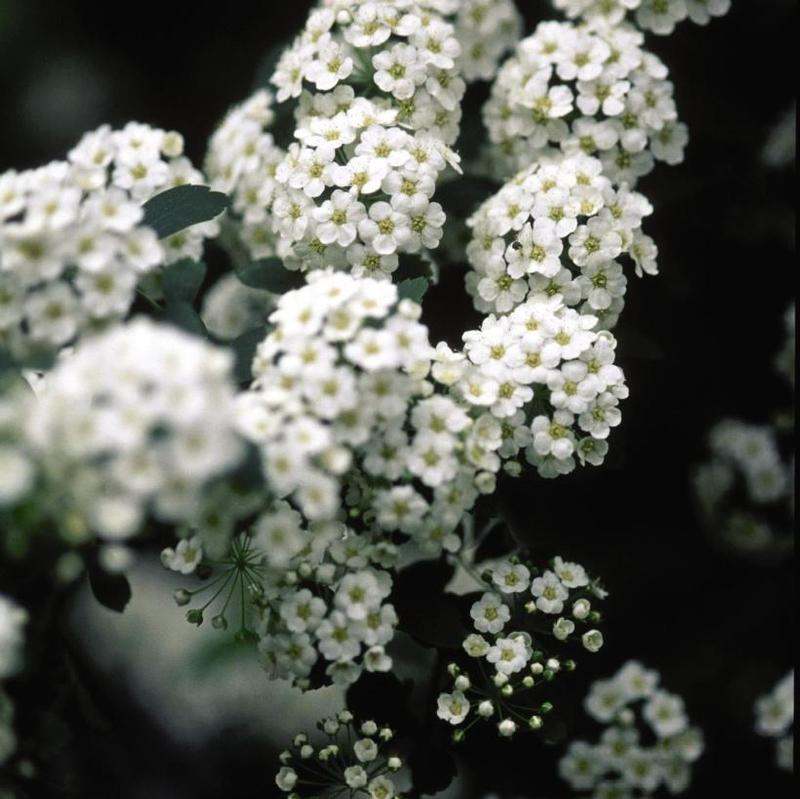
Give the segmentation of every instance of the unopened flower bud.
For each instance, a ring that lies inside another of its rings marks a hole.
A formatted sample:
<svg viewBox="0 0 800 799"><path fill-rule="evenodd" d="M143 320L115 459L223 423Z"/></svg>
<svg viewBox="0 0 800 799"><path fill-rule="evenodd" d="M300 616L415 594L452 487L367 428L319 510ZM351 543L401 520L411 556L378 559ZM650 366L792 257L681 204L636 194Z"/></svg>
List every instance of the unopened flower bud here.
<svg viewBox="0 0 800 799"><path fill-rule="evenodd" d="M173 597L175 601L178 606L184 606L191 601L191 593L185 589L179 589L174 592Z"/></svg>

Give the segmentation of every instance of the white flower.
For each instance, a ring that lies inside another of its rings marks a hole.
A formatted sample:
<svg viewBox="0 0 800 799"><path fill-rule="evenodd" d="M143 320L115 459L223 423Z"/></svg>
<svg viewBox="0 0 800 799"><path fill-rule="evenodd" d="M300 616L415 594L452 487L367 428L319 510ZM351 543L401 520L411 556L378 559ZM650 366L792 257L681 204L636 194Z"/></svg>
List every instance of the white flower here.
<svg viewBox="0 0 800 799"><path fill-rule="evenodd" d="M506 561L496 568L492 574L492 581L502 593L517 593L527 590L530 584L530 571L523 565L518 563L516 564Z"/></svg>
<svg viewBox="0 0 800 799"><path fill-rule="evenodd" d="M456 691L451 694L445 693L439 695L437 703L437 716L441 719L448 722L454 726L460 724L466 717L470 708L470 704L463 692Z"/></svg>
<svg viewBox="0 0 800 799"><path fill-rule="evenodd" d="M164 550L161 555L162 562L167 568L185 575L194 572L197 566L202 561L203 553L199 537L194 535L192 538L181 540L174 550L170 548Z"/></svg>
<svg viewBox="0 0 800 799"><path fill-rule="evenodd" d="M345 247L355 240L357 233L357 226L366 216L366 210L362 203L358 202L350 193L337 190L332 193L330 200L325 201L313 214L314 219L317 223L316 234L320 241L325 244L335 243Z"/></svg>
<svg viewBox="0 0 800 799"><path fill-rule="evenodd" d="M346 768L343 773L347 786L354 790L364 787L368 781L368 775L365 769L361 766L351 766Z"/></svg>
<svg viewBox="0 0 800 799"><path fill-rule="evenodd" d="M484 593L480 600L472 605L470 614L474 621L475 628L480 632L495 634L501 631L506 623L510 618L510 611L508 607L495 593ZM469 652L474 648L479 648L483 646L477 639L471 639Z"/></svg>
<svg viewBox="0 0 800 799"><path fill-rule="evenodd" d="M553 624L553 634L558 640L563 641L567 639L575 630L575 624L571 620L561 617Z"/></svg>
<svg viewBox="0 0 800 799"><path fill-rule="evenodd" d="M602 632L593 629L586 632L582 635L581 640L584 647L586 649L590 652L595 653L601 649L604 642Z"/></svg>
<svg viewBox="0 0 800 799"><path fill-rule="evenodd" d="M570 593L553 571L546 571L542 576L534 579L531 584L531 593L536 599L536 605L539 610L549 614L560 614L563 610L564 602Z"/></svg>
<svg viewBox="0 0 800 799"><path fill-rule="evenodd" d="M498 673L508 675L521 671L527 663L530 657L529 649L524 639L520 637L498 638L494 646L490 647L486 655L487 661L494 664Z"/></svg>
<svg viewBox="0 0 800 799"><path fill-rule="evenodd" d="M584 568L578 564L564 561L559 555L554 558L553 570L565 587L570 588L579 588L589 584L589 579Z"/></svg>
<svg viewBox="0 0 800 799"><path fill-rule="evenodd" d="M381 255L389 255L396 251L408 241L411 235L409 216L398 212L388 203L381 201L372 205L369 210L369 218L362 219L358 225L358 232L362 239Z"/></svg>
<svg viewBox="0 0 800 799"><path fill-rule="evenodd" d="M410 45L396 44L391 49L382 51L373 56L372 61L375 71L373 78L376 85L383 91L391 94L399 100L409 99L414 93L415 88L423 83L426 78L426 68L416 48Z"/></svg>

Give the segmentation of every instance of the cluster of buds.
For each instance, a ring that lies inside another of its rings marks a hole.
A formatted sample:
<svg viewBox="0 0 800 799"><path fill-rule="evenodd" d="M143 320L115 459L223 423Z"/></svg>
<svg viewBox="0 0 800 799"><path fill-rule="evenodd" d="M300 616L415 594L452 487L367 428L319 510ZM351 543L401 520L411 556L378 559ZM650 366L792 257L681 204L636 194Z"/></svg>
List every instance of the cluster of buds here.
<svg viewBox="0 0 800 799"><path fill-rule="evenodd" d="M343 710L335 716L318 722L317 728L328 742L314 746L305 732L296 735L290 748L283 751L280 756L282 766L275 779L278 788L288 794L288 799L311 799L316 797L345 795L351 799L365 798L374 799L401 799L389 775L398 772L403 766L401 759L383 751L394 735L393 729L370 720L357 722L351 712Z"/></svg>

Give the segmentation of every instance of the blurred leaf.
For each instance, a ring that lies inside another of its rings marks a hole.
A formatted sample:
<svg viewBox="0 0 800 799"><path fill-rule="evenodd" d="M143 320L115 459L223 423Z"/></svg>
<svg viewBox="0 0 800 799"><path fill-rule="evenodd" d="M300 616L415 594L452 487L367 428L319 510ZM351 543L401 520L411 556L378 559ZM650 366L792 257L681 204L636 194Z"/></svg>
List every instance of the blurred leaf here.
<svg viewBox="0 0 800 799"><path fill-rule="evenodd" d="M206 265L201 261L196 261L189 259L184 259L177 262L170 264L164 268L161 279L161 285L164 296L168 303L181 300L191 304L195 299L206 275Z"/></svg>
<svg viewBox="0 0 800 799"><path fill-rule="evenodd" d="M429 281L423 277L415 277L417 278L406 279L400 282L398 286L398 294L401 299L410 299L420 304L429 287Z"/></svg>
<svg viewBox="0 0 800 799"><path fill-rule="evenodd" d="M89 586L96 600L105 607L120 613L125 609L132 596L131 588L128 580L124 575L108 573L95 563L90 563L88 569Z"/></svg>
<svg viewBox="0 0 800 799"><path fill-rule="evenodd" d="M231 344L235 357L234 378L240 383L248 383L252 378L252 362L259 343L264 339L268 331L267 326L260 326L238 336Z"/></svg>
<svg viewBox="0 0 800 799"><path fill-rule="evenodd" d="M45 371L52 367L55 360L55 353L48 351L33 352L20 359L14 357L6 348L0 347L0 374L9 371L16 371L24 369L31 369L35 371Z"/></svg>
<svg viewBox="0 0 800 799"><path fill-rule="evenodd" d="M237 272L237 276L242 283L250 287L265 290L275 294L282 294L290 290L301 287L305 282L303 273L286 269L281 260L275 257L270 257L253 262L242 267Z"/></svg>
<svg viewBox="0 0 800 799"><path fill-rule="evenodd" d="M229 201L227 195L220 192L212 191L207 186L197 185L182 185L157 194L144 204L144 224L154 229L159 237L163 239L186 228L215 218L227 208Z"/></svg>
<svg viewBox="0 0 800 799"><path fill-rule="evenodd" d="M197 312L190 303L184 300L179 299L167 304L165 311L165 320L188 333L203 338L209 338L205 325Z"/></svg>

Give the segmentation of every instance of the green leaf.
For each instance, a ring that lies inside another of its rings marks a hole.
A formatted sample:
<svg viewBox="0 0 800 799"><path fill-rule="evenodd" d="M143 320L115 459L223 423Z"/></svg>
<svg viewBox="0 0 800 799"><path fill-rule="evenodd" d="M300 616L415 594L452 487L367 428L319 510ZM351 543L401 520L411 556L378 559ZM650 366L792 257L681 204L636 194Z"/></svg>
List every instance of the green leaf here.
<svg viewBox="0 0 800 799"><path fill-rule="evenodd" d="M197 312L190 303L182 299L178 299L168 303L165 312L165 319L184 331L202 338L208 338L208 332L202 320Z"/></svg>
<svg viewBox="0 0 800 799"><path fill-rule="evenodd" d="M16 369L17 365L15 360L11 354L7 349L0 347L0 374L1 374L7 371L12 371Z"/></svg>
<svg viewBox="0 0 800 799"><path fill-rule="evenodd" d="M89 585L94 596L104 606L119 613L123 611L130 600L132 595L130 584L127 578L120 574L111 574L104 571L98 564L90 564L88 568Z"/></svg>
<svg viewBox="0 0 800 799"><path fill-rule="evenodd" d="M406 279L401 281L398 286L398 294L401 299L410 299L420 304L429 287L429 281L423 277L415 277L417 278Z"/></svg>
<svg viewBox="0 0 800 799"><path fill-rule="evenodd" d="M206 265L202 262L189 259L184 259L177 262L170 264L164 268L161 279L162 291L168 304L178 300L182 300L192 304L202 284L206 274Z"/></svg>
<svg viewBox="0 0 800 799"><path fill-rule="evenodd" d="M259 260L246 265L237 270L237 276L242 283L250 287L265 290L275 294L282 294L305 285L304 277L302 272L287 270L280 259L273 257Z"/></svg>
<svg viewBox="0 0 800 799"><path fill-rule="evenodd" d="M238 336L231 344L235 357L234 378L240 383L250 382L252 378L252 362L258 345L266 336L269 329L265 326L260 326Z"/></svg>
<svg viewBox="0 0 800 799"><path fill-rule="evenodd" d="M154 229L159 237L163 239L193 225L214 219L228 207L229 199L224 193L212 191L207 186L197 185L182 185L157 194L144 204L144 224Z"/></svg>

